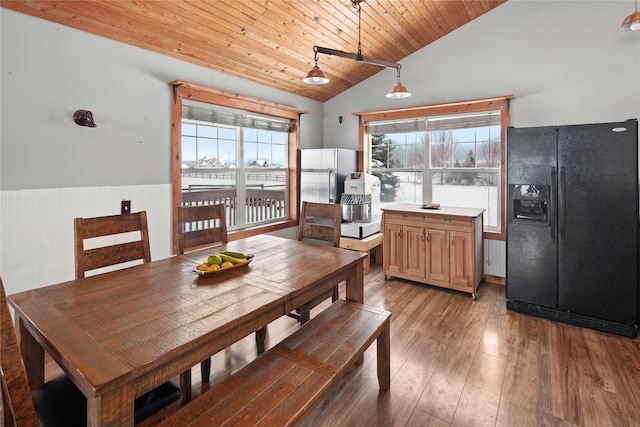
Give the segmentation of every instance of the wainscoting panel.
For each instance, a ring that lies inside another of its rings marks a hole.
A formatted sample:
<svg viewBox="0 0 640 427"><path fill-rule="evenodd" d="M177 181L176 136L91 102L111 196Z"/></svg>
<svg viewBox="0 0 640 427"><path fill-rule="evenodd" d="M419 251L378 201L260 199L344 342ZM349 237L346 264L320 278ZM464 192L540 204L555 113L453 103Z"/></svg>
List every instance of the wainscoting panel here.
<svg viewBox="0 0 640 427"><path fill-rule="evenodd" d="M161 185L118 187L91 187L10 191L0 191L0 274L9 294L73 279L75 275L73 225L73 218L118 214L122 200L131 200L131 212L147 210L148 218L152 259L156 260L172 256L171 184ZM484 273L491 276L506 277L505 246L503 241L484 240ZM284 237L295 238L295 227L280 234Z"/></svg>
<svg viewBox="0 0 640 427"><path fill-rule="evenodd" d="M506 277L506 247L504 241L492 240L484 239L484 274L493 276Z"/></svg>
<svg viewBox="0 0 640 427"><path fill-rule="evenodd" d="M172 256L171 239L171 184L123 187L97 187L0 191L0 274L9 294L73 279L75 275L73 219L77 217L88 217L119 214L122 199L131 200L131 212L147 210L152 260Z"/></svg>

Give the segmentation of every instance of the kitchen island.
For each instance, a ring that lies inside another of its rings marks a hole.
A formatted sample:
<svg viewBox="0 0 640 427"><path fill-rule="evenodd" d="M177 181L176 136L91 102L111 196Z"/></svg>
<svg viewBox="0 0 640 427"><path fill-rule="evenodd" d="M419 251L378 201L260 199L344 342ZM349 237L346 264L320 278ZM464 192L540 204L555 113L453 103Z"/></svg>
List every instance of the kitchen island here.
<svg viewBox="0 0 640 427"><path fill-rule="evenodd" d="M384 237L383 252L383 262L385 279L391 276L470 293L474 299L483 274L483 248L482 229L484 209L474 208L442 207L435 209L425 209L416 204L398 204L383 208L383 220L382 225Z"/></svg>

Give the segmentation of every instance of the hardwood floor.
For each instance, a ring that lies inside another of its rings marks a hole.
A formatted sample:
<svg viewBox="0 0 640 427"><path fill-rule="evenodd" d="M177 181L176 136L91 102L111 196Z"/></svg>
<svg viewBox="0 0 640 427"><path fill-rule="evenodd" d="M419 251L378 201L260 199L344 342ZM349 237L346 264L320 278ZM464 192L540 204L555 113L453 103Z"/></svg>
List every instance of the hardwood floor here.
<svg viewBox="0 0 640 427"><path fill-rule="evenodd" d="M564 426L640 426L640 341L545 320L508 311L505 307L504 286L489 283L481 284L476 302L467 294L396 279L384 280L381 266L375 265L366 277L365 303L393 312L391 326L392 372L391 391L379 393L377 382L374 345L366 352L364 364L356 368L322 404L305 421L304 426ZM255 359L255 345L252 335L214 356L212 360L212 384ZM267 347L273 346L298 327L294 319L283 317L268 327ZM194 382L194 399L201 393L200 382ZM193 379L200 380L199 367L194 367ZM55 372L55 367L47 364L47 374Z"/></svg>

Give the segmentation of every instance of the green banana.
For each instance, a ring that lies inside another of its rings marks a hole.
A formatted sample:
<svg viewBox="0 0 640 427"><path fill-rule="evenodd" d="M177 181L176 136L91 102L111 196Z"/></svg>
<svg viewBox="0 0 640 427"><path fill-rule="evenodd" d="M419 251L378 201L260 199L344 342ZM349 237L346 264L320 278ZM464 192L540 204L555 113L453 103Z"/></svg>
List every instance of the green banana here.
<svg viewBox="0 0 640 427"><path fill-rule="evenodd" d="M227 261L233 263L231 264L235 264L245 262L247 261L246 258L239 258L233 257L223 252L219 254L223 261Z"/></svg>
<svg viewBox="0 0 640 427"><path fill-rule="evenodd" d="M225 250L220 253L237 259L242 260L247 258L247 255L243 253L230 251Z"/></svg>

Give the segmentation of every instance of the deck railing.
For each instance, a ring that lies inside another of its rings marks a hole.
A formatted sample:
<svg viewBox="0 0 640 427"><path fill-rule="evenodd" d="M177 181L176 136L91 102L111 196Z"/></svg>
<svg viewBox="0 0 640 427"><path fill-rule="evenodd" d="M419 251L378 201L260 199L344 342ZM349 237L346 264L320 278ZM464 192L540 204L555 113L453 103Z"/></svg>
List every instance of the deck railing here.
<svg viewBox="0 0 640 427"><path fill-rule="evenodd" d="M286 202L285 198L286 192L283 190L275 190L256 188L246 188L246 197L244 210L245 214L245 224L250 224L272 220L281 219L286 217ZM203 186L193 186L189 189L182 191L182 206L191 206L215 204L223 203L226 207L227 227L231 229L238 226L236 219L238 211L237 195L235 188L214 188Z"/></svg>

